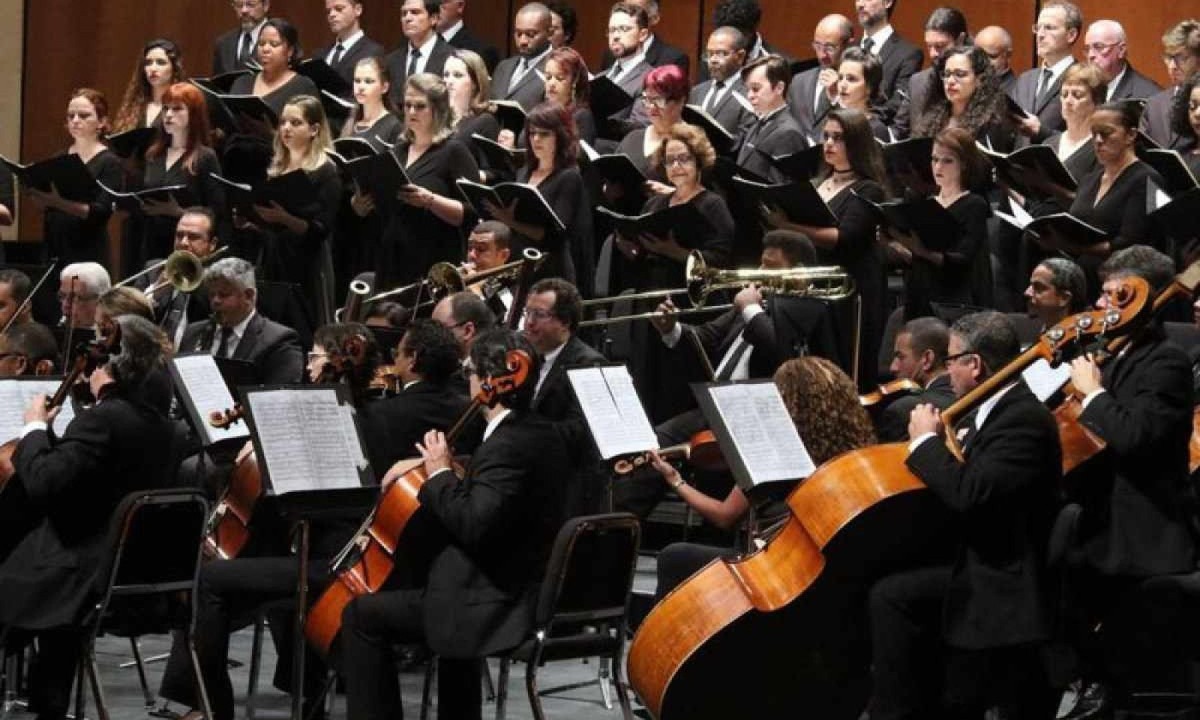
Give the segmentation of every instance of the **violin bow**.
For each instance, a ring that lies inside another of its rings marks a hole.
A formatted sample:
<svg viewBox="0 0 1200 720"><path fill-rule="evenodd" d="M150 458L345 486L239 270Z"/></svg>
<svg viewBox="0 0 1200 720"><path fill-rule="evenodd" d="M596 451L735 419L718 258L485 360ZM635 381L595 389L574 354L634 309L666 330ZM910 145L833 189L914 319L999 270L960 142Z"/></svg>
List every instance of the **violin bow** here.
<svg viewBox="0 0 1200 720"><path fill-rule="evenodd" d="M32 303L34 297L51 275L58 263L58 258L54 257L49 260L49 266L38 281L30 291L25 299L18 307L4 326L0 331L0 335L6 335L8 331L15 321Z"/></svg>

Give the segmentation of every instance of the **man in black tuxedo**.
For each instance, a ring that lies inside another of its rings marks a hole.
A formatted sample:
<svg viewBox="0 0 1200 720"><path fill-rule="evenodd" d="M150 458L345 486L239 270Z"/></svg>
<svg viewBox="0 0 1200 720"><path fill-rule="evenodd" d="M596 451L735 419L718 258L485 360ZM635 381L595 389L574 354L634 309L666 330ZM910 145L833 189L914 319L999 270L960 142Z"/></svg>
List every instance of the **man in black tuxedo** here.
<svg viewBox="0 0 1200 720"><path fill-rule="evenodd" d="M889 123L898 111L902 99L908 91L910 77L922 68L922 55L920 49L900 36L889 22L898 0L856 0L855 4L858 21L862 29L860 44L863 50L875 54L882 64L883 74L879 92L887 101L882 109L883 121Z"/></svg>
<svg viewBox="0 0 1200 720"><path fill-rule="evenodd" d="M514 43L518 55L501 60L492 76L491 99L515 101L527 112L544 100L543 66L551 49L549 38L551 18L549 9L541 2L530 2L521 7L514 19Z"/></svg>
<svg viewBox="0 0 1200 720"><path fill-rule="evenodd" d="M919 384L921 391L898 397L885 406L876 418L877 436L881 442L896 442L908 439L908 422L912 410L919 404L929 404L942 411L957 399L945 367L945 359L948 353L949 328L937 317L922 317L908 321L895 338L893 356L890 370L897 380L909 380Z"/></svg>
<svg viewBox="0 0 1200 720"><path fill-rule="evenodd" d="M355 67L360 60L370 57L383 57L386 51L384 46L366 36L361 26L361 18L364 4L359 0L325 0L326 16L331 31L335 36L332 44L313 53L313 57L323 60L341 75L351 87L346 99L353 97L353 79Z"/></svg>
<svg viewBox="0 0 1200 720"><path fill-rule="evenodd" d="M1162 89L1157 83L1134 69L1127 60L1128 47L1125 30L1118 21L1102 19L1092 23L1084 36L1088 62L1100 70L1107 85L1106 102L1128 99L1138 99L1145 100L1157 94Z"/></svg>
<svg viewBox="0 0 1200 720"><path fill-rule="evenodd" d="M700 107L717 121L735 140L755 122L756 118L745 98L745 87L741 80L740 72L744 64L748 43L746 36L737 29L730 26L716 28L706 42L707 67L710 78L694 86L689 93L688 104Z"/></svg>
<svg viewBox="0 0 1200 720"><path fill-rule="evenodd" d="M350 718L402 718L400 687L392 649L393 642L425 642L438 657L438 714L464 720L482 717L478 659L518 646L531 630L537 593L554 539L564 519L562 478L568 471L567 451L553 425L528 409L538 368L536 359L525 384L482 411L487 424L482 444L474 452L464 478L452 471L450 450L442 433L431 431L420 447L428 477L417 497L426 515L444 529L445 543L434 551L424 587L387 590L355 599L345 610L339 642L343 674ZM517 333L497 328L481 336L472 347L469 370L472 393L478 392L486 379L508 374L504 355L511 350L523 350L533 356L533 349ZM383 480L385 489L396 477L390 472Z"/></svg>
<svg viewBox="0 0 1200 720"><path fill-rule="evenodd" d="M977 32L974 38L974 44L982 49L988 56L999 85L1002 90L1011 96L1015 89L1016 77L1011 68L1011 60L1013 51L1011 34L1005 29L999 26L992 25L985 27Z"/></svg>
<svg viewBox="0 0 1200 720"><path fill-rule="evenodd" d="M453 49L451 45L443 39L437 31L441 3L437 0L405 0L401 6L402 28L406 42L388 55L385 62L392 80L389 94L398 108L403 104L405 84L409 76L425 72L441 77L445 61L450 55Z"/></svg>
<svg viewBox="0 0 1200 720"><path fill-rule="evenodd" d="M807 138L814 138L818 136L826 114L837 97L838 69L842 53L852 41L854 28L850 20L841 14L831 14L822 18L814 28L812 46L819 64L796 75L790 83L787 99L788 106Z"/></svg>
<svg viewBox="0 0 1200 720"><path fill-rule="evenodd" d="M737 165L774 183L787 182L787 177L771 162L770 157L788 155L804 149L809 143L798 123L788 110L786 102L787 91L791 76L788 62L779 56L767 56L751 62L742 69L741 78L746 88L747 98L758 117L757 121L745 132L737 157Z"/></svg>
<svg viewBox="0 0 1200 720"><path fill-rule="evenodd" d="M569 368L607 363L603 355L586 344L576 335L582 316L581 297L574 285L560 278L546 278L535 283L530 289L525 308L523 334L543 359L539 375L535 379L535 392L530 408L539 415L554 422L568 449L574 482L567 492L567 508L570 515L604 511L603 488L605 476L581 407L572 389L566 372Z"/></svg>
<svg viewBox="0 0 1200 720"><path fill-rule="evenodd" d="M943 430L938 409L927 403L913 409L907 430L911 439L906 465L946 508L961 529L954 564L899 572L874 583L869 596L874 685L868 713L873 720L934 717L982 717L987 707L1000 706L1005 717L1049 717L1055 705L1041 671L1040 650L1049 633L1043 555L1056 506L1055 494L1061 473L1061 452L1054 418L1020 379L997 389L960 428L944 428L961 438L965 460L953 456L939 436ZM983 312L961 317L951 329L946 363L954 391L960 397L978 386L1020 353L1016 330L1000 312Z"/></svg>
<svg viewBox="0 0 1200 720"><path fill-rule="evenodd" d="M163 329L173 346L178 347L184 330L189 323L207 320L211 313L207 294L202 283L197 289L189 293L184 293L168 286L156 291L150 298L154 310L155 320ZM185 208L177 223L175 232L174 251L191 253L203 261L216 251L219 240L216 234L216 217L210 209L198 206ZM141 278L135 285L143 290L165 281L162 272ZM151 259L147 265L157 264L162 259Z"/></svg>
<svg viewBox="0 0 1200 720"><path fill-rule="evenodd" d="M1040 65L1019 75L1013 94L1014 98L1027 115L1018 119L1018 129L1026 142L1041 142L1055 132L1065 130L1065 123L1061 114L1060 91L1065 71L1076 62L1072 54L1072 47L1082 32L1082 15L1078 7L1065 0L1054 0L1042 6L1036 25L1036 46Z"/></svg>
<svg viewBox="0 0 1200 720"><path fill-rule="evenodd" d="M1102 456L1082 470L1081 478L1068 477L1070 495L1082 505L1078 551L1071 556L1080 566L1072 584L1076 602L1072 610L1072 623L1090 634L1100 626L1104 661L1085 651L1089 679L1107 684L1114 700L1127 699L1134 675L1142 675L1152 658L1136 656L1128 650L1128 639L1145 630L1145 622L1128 616L1126 603L1135 601L1137 587L1147 578L1196 570L1195 543L1188 524L1194 520L1195 498L1189 483L1188 462L1193 410L1191 363L1183 350L1167 340L1158 323L1141 333L1101 370L1089 356L1072 361L1071 382L1083 397L1080 423L1108 444ZM1122 280L1131 276L1146 279L1155 294L1164 290L1174 279L1174 263L1164 254L1147 246L1135 245L1113 254L1099 269L1104 288L1096 306L1104 308ZM1095 649L1086 635L1082 647ZM1130 663L1140 665L1131 673Z"/></svg>
<svg viewBox="0 0 1200 720"><path fill-rule="evenodd" d="M646 39L642 43L641 50L648 65L652 67L660 67L666 65L675 65L681 68L686 76L690 67L690 60L687 54L675 47L667 44L657 37L654 30L661 18L659 0L626 0L627 4L640 8L646 12L648 21L648 31ZM611 49L606 48L601 60L601 68L608 69L613 64L615 57Z"/></svg>
<svg viewBox="0 0 1200 720"><path fill-rule="evenodd" d="M126 315L116 319L121 331L120 348L86 378L99 402L78 414L67 428L59 420L56 440L49 429L59 412L46 412L44 395L35 396L25 410L24 423L12 460L16 473L4 489L5 508L21 507L20 527L4 523L5 546L0 552L0 581L7 590L0 598L0 625L11 648L20 647L12 642L25 634L37 637L39 653L30 675L30 706L42 718L64 718L70 703L71 689L85 632L78 624L96 602L107 578L100 575L113 546L108 531L114 512L126 493L168 485L173 477L172 424L144 393L145 379L161 367L162 353L157 327L143 318Z"/></svg>
<svg viewBox="0 0 1200 720"><path fill-rule="evenodd" d="M1167 31L1162 38L1164 60L1171 82L1171 86L1150 97L1142 116L1141 128L1148 136L1162 147L1170 149L1182 149L1188 140L1175 129L1172 120L1172 110L1183 82L1200 68L1200 20L1184 20Z"/></svg>
<svg viewBox="0 0 1200 720"><path fill-rule="evenodd" d="M499 54L497 49L492 45L470 33L465 27L463 18L466 4L466 0L442 0L441 4L437 29L439 33L448 43L457 48L473 51L483 59L490 73L492 73L499 61Z"/></svg>
<svg viewBox="0 0 1200 720"><path fill-rule="evenodd" d="M270 8L270 0L232 0L231 4L239 20L239 28L230 31L218 37L214 45L211 75L215 76L252 67L255 61L259 33L267 19Z"/></svg>
<svg viewBox="0 0 1200 720"><path fill-rule="evenodd" d="M304 360L297 333L292 329L269 320L257 313L255 306L257 292L253 265L239 258L226 258L211 265L204 274L204 286L208 294L212 313L209 320L192 323L186 327L179 345L180 352L209 352L216 356L249 362L255 366L258 384L284 384L301 382Z"/></svg>
<svg viewBox="0 0 1200 720"><path fill-rule="evenodd" d="M966 43L969 38L966 19L962 12L952 7L939 7L932 12L924 25L924 43L930 62L930 66L915 73L910 77L906 96L901 99L892 127L896 136L901 139L909 137L912 126L925 110L935 81L941 83L941 78L935 78L936 64L942 53L951 48Z"/></svg>

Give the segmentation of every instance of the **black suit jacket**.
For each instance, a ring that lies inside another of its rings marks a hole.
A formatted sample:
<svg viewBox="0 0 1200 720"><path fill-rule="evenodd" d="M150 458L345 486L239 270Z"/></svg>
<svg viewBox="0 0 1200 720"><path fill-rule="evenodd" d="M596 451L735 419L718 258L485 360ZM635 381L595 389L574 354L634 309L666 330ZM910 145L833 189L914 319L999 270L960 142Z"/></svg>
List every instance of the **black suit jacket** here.
<svg viewBox="0 0 1200 720"><path fill-rule="evenodd" d="M353 87L354 69L359 61L371 57L384 57L386 53L386 47L364 35L347 50L343 54L339 62L331 66ZM311 56L324 61L334 49L335 43L316 51ZM354 97L352 91L348 97Z"/></svg>
<svg viewBox="0 0 1200 720"><path fill-rule="evenodd" d="M497 48L471 34L464 25L452 38L446 40L452 47L473 51L482 57L489 72L492 73L500 60Z"/></svg>
<svg viewBox="0 0 1200 720"><path fill-rule="evenodd" d="M832 315L827 304L813 298L780 297L768 298L767 312L757 313L748 324L735 308L703 324L684 326L684 331L693 331L703 348L714 371L740 334L752 347L748 369L750 379L769 378L785 360L802 355L817 355L839 362ZM676 352L684 352L694 358L691 342L682 337L675 347Z"/></svg>
<svg viewBox="0 0 1200 720"><path fill-rule="evenodd" d="M1195 570L1193 543L1184 518L1192 505L1188 482L1188 446L1192 425L1191 364L1183 350L1158 335L1136 346L1103 369L1105 392L1095 397L1080 416L1081 423L1108 443L1102 461L1093 463L1083 491L1085 556L1089 565L1109 575L1145 576Z"/></svg>
<svg viewBox="0 0 1200 720"><path fill-rule="evenodd" d="M218 37L214 44L212 66L212 75L216 76L237 70L250 68L248 64L239 64L237 60L240 40L243 30L239 27L225 33ZM251 58L255 57L256 49L252 46L250 54Z"/></svg>
<svg viewBox="0 0 1200 720"><path fill-rule="evenodd" d="M566 370L572 367L592 365L607 362L603 355L589 346L576 336L572 336L557 357L546 378L533 400L531 407L538 415L555 422L557 428L563 435L575 458L581 456L581 450L593 446L583 414L566 375Z"/></svg>
<svg viewBox="0 0 1200 720"><path fill-rule="evenodd" d="M1187 140L1173 129L1171 121L1172 108L1179 86L1172 86L1152 95L1148 101L1141 120L1141 129L1153 140L1164 148L1173 149L1181 149Z"/></svg>
<svg viewBox="0 0 1200 720"><path fill-rule="evenodd" d="M424 597L424 625L426 640L433 651L448 658L473 658L495 653L517 646L531 630L538 591L556 534L564 520L562 479L568 471L567 452L553 425L535 415L514 412L507 416L475 452L462 480L449 471L432 475L417 494L420 504L444 526L450 541L432 561Z"/></svg>
<svg viewBox="0 0 1200 720"><path fill-rule="evenodd" d="M681 68L687 77L690 65L689 56L680 49L665 43L660 36L655 35L652 43L645 53L645 60L652 67L661 67L667 65L675 65ZM603 53L600 66L605 70L611 67L614 61L614 57L610 49L606 48Z"/></svg>
<svg viewBox="0 0 1200 720"><path fill-rule="evenodd" d="M739 76L727 81L729 85L711 110L708 111L736 140L756 122L756 117L752 111L736 97L735 93L744 98L745 87ZM688 104L701 107L714 81L708 80L693 87L689 93Z"/></svg>
<svg viewBox="0 0 1200 720"><path fill-rule="evenodd" d="M1019 75L1011 95L1025 111L1038 117L1041 124L1041 130L1032 141L1037 142L1044 141L1051 133L1065 131L1065 125L1061 112L1061 101L1059 95L1065 75L1065 70L1054 80L1049 91L1043 93L1041 97L1037 97L1037 85L1042 68L1038 66L1024 72ZM1030 141L1022 135L1021 143L1026 144Z"/></svg>
<svg viewBox="0 0 1200 720"><path fill-rule="evenodd" d="M1127 65L1126 70L1111 95L1111 101L1127 99L1148 99L1159 93L1162 89L1157 83L1134 69L1131 65Z"/></svg>
<svg viewBox="0 0 1200 720"><path fill-rule="evenodd" d="M924 111L931 95L934 78L934 68L930 67L913 74L909 80L908 88L898 107L892 126L893 131L898 139L903 139L909 137L913 126Z"/></svg>
<svg viewBox="0 0 1200 720"><path fill-rule="evenodd" d="M304 357L296 331L256 313L249 323L231 358L252 363L255 367L259 384L291 384L301 382L304 369ZM216 331L216 324L211 320L207 321L190 323L184 331L180 344L180 352L210 352Z"/></svg>
<svg viewBox="0 0 1200 720"><path fill-rule="evenodd" d="M953 647L977 649L1028 643L1046 638L1048 626L1043 573L1045 546L1056 507L1055 493L1061 473L1061 453L1055 420L1022 381L1000 398L979 430L966 434L963 463L958 461L938 438L923 441L907 459L907 465L958 517L963 539L952 571L943 611L943 634Z"/></svg>
<svg viewBox="0 0 1200 720"><path fill-rule="evenodd" d="M427 430L436 429L445 431L452 426L463 413L469 403L466 396L445 385L422 381L403 390L394 397L367 403L361 407L363 436L368 456L377 477L381 477L398 460L419 456L414 444L422 440ZM459 442L455 446L456 453L470 452L475 444Z"/></svg>
<svg viewBox="0 0 1200 720"><path fill-rule="evenodd" d="M921 69L924 57L921 49L905 40L895 30L879 50L878 57L882 65L883 77L880 86L880 94L887 100L880 110L885 123L890 122L898 111L904 94L908 93L910 77Z"/></svg>
<svg viewBox="0 0 1200 720"><path fill-rule="evenodd" d="M898 442L908 439L908 424L911 412L918 404L930 403L940 410L947 408L957 399L947 374L943 374L934 379L929 385L920 392L900 397L888 404L879 415L876 421L877 436L881 442Z"/></svg>
<svg viewBox="0 0 1200 720"><path fill-rule="evenodd" d="M185 316L193 322L206 321L211 315L211 309L206 289L202 284L194 291L188 294ZM152 304L155 322L162 326L170 309L175 294L173 290L166 289L155 292L152 298ZM161 272L151 274L132 282L133 286L142 290L146 289L162 280ZM147 260L146 268L162 261L162 258Z"/></svg>
<svg viewBox="0 0 1200 720"><path fill-rule="evenodd" d="M82 613L90 608L107 578L100 576L103 558L111 551L107 531L113 513L124 495L137 490L165 486L173 480L172 423L144 397L113 391L95 406L80 413L57 440L42 430L33 431L18 443L13 459L17 474L5 491L5 503L16 502L27 508L24 520L35 524L0 565L0 582L8 591L0 595L0 625L36 630L78 622Z"/></svg>
<svg viewBox="0 0 1200 720"><path fill-rule="evenodd" d="M822 68L818 66L807 70L795 76L790 83L787 97L788 107L804 134L810 138L818 137L826 115L832 106L827 93L821 91L814 111L814 98L817 94L817 83Z"/></svg>
<svg viewBox="0 0 1200 720"><path fill-rule="evenodd" d="M525 73L515 87L510 90L509 85L521 59L518 55L504 59L497 66L492 78L491 99L517 101L527 112L544 100L544 83L542 75L547 54L536 66Z"/></svg>
<svg viewBox="0 0 1200 720"><path fill-rule="evenodd" d="M408 76L407 72L411 48L410 43L406 42L386 56L385 63L392 79L389 95L397 107L402 107L405 85ZM441 77L446 59L453 53L453 46L438 35L429 57L424 67L424 72Z"/></svg>
<svg viewBox="0 0 1200 720"><path fill-rule="evenodd" d="M772 156L780 156L794 153L807 147L809 143L802 129L786 106L764 121L759 121L747 129L737 155L737 164L742 167L775 183L783 183L789 180L763 153Z"/></svg>

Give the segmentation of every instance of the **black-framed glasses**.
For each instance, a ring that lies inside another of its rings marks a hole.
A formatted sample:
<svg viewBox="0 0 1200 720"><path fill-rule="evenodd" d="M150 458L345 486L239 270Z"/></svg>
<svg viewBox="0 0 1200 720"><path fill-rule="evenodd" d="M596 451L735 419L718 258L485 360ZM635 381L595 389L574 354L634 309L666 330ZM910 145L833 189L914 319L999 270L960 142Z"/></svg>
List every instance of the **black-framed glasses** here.
<svg viewBox="0 0 1200 720"><path fill-rule="evenodd" d="M947 368L954 362L965 357L978 355L977 351L966 351L946 356L943 361L943 363Z"/></svg>

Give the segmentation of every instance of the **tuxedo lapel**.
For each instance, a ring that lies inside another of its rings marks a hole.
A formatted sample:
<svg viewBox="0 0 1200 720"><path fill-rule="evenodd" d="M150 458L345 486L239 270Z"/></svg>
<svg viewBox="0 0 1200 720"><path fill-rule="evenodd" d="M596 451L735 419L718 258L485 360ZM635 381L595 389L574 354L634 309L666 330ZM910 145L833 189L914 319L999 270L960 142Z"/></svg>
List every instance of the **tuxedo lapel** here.
<svg viewBox="0 0 1200 720"><path fill-rule="evenodd" d="M232 356L233 359L244 360L248 360L253 349L257 344L258 337L262 330L263 320L261 315L256 314L248 324L245 331L239 341Z"/></svg>

